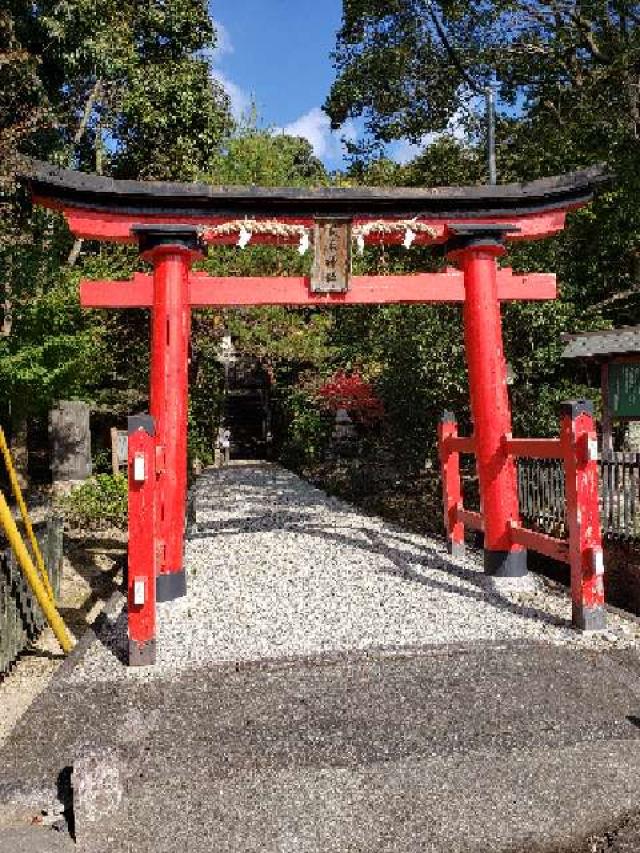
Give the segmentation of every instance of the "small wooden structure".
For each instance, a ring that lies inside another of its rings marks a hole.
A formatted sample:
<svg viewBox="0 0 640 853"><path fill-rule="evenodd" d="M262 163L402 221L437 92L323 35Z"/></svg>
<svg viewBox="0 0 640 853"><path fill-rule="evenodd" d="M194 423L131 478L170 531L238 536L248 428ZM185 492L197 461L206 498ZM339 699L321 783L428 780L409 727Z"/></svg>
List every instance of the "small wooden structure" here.
<svg viewBox="0 0 640 853"><path fill-rule="evenodd" d="M119 430L116 426L110 429L111 445L112 472L114 476L118 475L124 467L126 470L128 463L128 431Z"/></svg>
<svg viewBox="0 0 640 853"><path fill-rule="evenodd" d="M602 400L602 452L603 458L611 457L614 450L613 441L613 421L630 423L640 421L640 325L568 336L563 358L576 359L599 365L601 378Z"/></svg>

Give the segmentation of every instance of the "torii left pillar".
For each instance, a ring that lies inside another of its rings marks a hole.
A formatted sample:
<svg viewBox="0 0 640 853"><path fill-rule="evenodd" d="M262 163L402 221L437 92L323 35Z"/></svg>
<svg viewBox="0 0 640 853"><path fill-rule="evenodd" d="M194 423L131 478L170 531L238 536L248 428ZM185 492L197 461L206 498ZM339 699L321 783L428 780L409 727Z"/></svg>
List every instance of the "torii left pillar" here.
<svg viewBox="0 0 640 853"><path fill-rule="evenodd" d="M187 482L188 378L189 347L191 326L191 308L189 294L189 276L193 262L204 253L197 230L190 226L169 225L135 226L142 257L153 265L153 294L151 344L150 411L156 425L158 446L156 523L157 571L156 596L158 601L169 601L186 594L186 578L184 566L184 540Z"/></svg>

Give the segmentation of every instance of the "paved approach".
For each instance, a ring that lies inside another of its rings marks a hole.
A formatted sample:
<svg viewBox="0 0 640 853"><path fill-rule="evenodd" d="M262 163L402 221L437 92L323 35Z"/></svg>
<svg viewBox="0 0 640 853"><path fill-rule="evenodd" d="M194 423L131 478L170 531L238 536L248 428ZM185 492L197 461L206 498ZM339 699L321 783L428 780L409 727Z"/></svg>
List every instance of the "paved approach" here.
<svg viewBox="0 0 640 853"><path fill-rule="evenodd" d="M190 592L184 600L159 605L158 662L154 668L129 670L122 663L126 642L122 600L114 602L93 639L72 656L54 685L36 701L0 753L0 801L30 810L65 795L72 767L78 846L85 850L180 851L537 851L585 850L590 835L628 830L640 805L640 668L638 623L613 615L608 635L586 637L571 630L569 599L540 582L527 596L510 595L486 582L476 556L453 561L438 541L404 531L331 498L278 467L253 465L208 472L197 482L195 519L186 549ZM30 850L73 849L72 842L41 831ZM3 830L0 816L0 850L18 850L16 830Z"/></svg>

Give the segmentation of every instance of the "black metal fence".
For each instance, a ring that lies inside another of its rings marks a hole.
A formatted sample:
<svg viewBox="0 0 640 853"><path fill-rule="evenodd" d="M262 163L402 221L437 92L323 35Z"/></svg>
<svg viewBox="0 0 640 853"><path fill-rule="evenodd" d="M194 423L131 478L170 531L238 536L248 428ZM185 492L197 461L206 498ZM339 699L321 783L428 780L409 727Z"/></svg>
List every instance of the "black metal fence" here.
<svg viewBox="0 0 640 853"><path fill-rule="evenodd" d="M46 621L38 604L26 581L11 549L7 548L0 551L0 676L7 671L18 657L37 637L45 625ZM63 541L63 519L57 516L50 516L44 524L34 526L49 574L55 597L59 596L62 571Z"/></svg>
<svg viewBox="0 0 640 853"><path fill-rule="evenodd" d="M525 526L562 538L566 536L565 493L565 478L563 461L559 459L532 459L525 458L517 460L519 508Z"/></svg>
<svg viewBox="0 0 640 853"><path fill-rule="evenodd" d="M600 506L603 535L611 539L640 541L640 454L615 453L600 461ZM518 487L520 511L525 526L559 537L567 536L565 513L565 483L563 461L558 459L518 459Z"/></svg>
<svg viewBox="0 0 640 853"><path fill-rule="evenodd" d="M610 536L625 540L640 540L640 494L640 454L614 453L601 460L600 466L601 480L601 513L603 529Z"/></svg>

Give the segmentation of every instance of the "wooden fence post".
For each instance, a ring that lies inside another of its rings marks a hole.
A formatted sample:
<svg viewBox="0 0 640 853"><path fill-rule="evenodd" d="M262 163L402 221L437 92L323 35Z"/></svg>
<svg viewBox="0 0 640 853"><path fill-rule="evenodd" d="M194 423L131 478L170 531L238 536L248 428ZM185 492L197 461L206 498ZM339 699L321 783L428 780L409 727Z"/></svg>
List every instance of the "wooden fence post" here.
<svg viewBox="0 0 640 853"><path fill-rule="evenodd" d="M450 451L447 445L447 438L458 436L458 425L454 414L450 412L444 412L438 426L438 443L441 468L441 476L443 495L444 521L447 535L449 553L453 556L460 557L465 554L464 525L458 519L458 510L462 508L462 497L460 471L460 454L456 451Z"/></svg>
<svg viewBox="0 0 640 853"><path fill-rule="evenodd" d="M571 575L572 619L574 626L586 631L603 630L606 626L606 615L604 607L604 571L598 488L598 448L593 413L593 404L589 401L579 400L566 402L561 405L560 439L564 458L566 486L566 510L569 538Z"/></svg>
<svg viewBox="0 0 640 853"><path fill-rule="evenodd" d="M156 443L154 421L150 416L136 416L128 418L128 465L129 487L128 530L129 534L127 583L128 605L129 665L150 665L155 663L156 649L156 473Z"/></svg>

